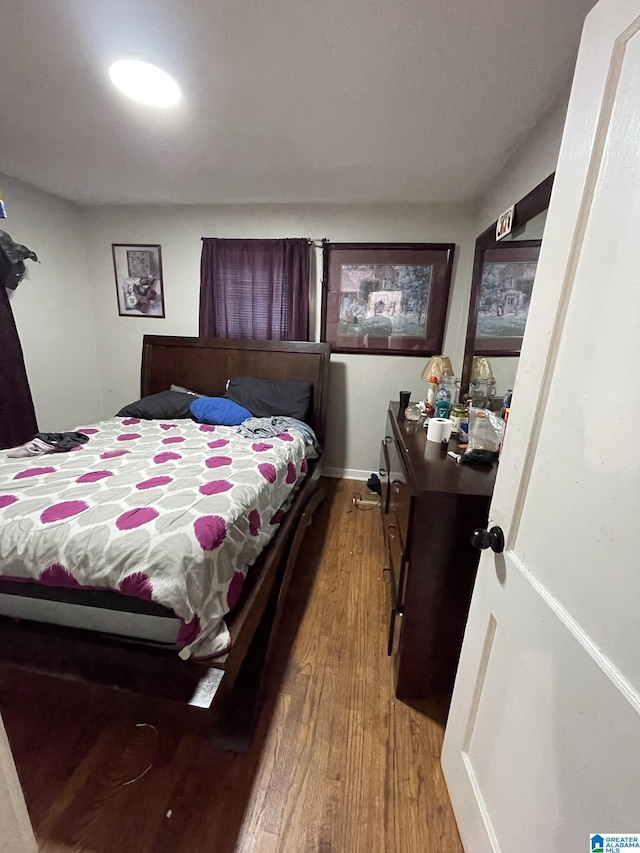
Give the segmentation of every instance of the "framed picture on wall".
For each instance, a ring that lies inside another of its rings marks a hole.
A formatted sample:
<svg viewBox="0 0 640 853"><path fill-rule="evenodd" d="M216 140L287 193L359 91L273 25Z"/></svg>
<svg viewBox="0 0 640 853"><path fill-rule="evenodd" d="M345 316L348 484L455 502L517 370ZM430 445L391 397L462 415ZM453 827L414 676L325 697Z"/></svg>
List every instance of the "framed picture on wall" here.
<svg viewBox="0 0 640 853"><path fill-rule="evenodd" d="M541 240L506 243L499 248L487 249L484 254L477 304L477 316L474 354L486 354L518 355L521 349L536 273Z"/></svg>
<svg viewBox="0 0 640 853"><path fill-rule="evenodd" d="M164 300L164 287L160 245L112 244L112 249L117 296L118 311L120 316L165 318Z"/></svg>
<svg viewBox="0 0 640 853"><path fill-rule="evenodd" d="M322 325L322 340L331 343L333 351L347 353L389 354L426 356L440 353L442 349L455 244L349 244L327 243L324 252Z"/></svg>

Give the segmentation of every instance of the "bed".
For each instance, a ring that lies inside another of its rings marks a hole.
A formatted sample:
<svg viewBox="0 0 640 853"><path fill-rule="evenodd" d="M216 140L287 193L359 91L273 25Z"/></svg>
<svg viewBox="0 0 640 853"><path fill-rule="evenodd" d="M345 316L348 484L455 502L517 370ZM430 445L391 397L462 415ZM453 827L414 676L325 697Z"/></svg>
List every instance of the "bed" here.
<svg viewBox="0 0 640 853"><path fill-rule="evenodd" d="M248 720L246 684L253 682L256 702L286 592L308 523L324 494L317 488L320 465L296 429L259 442L238 434L236 428L202 425L188 420L160 421L115 418L84 428L91 440L75 453L47 455L36 460L5 460L0 470L2 573L0 588L0 660L9 664L116 688L119 698L152 698L161 715L197 723L195 729L208 731L228 713L238 677L243 684L243 713L230 715ZM314 395L307 420L323 446L325 439L329 352L327 344L259 342L147 336L143 340L141 393L143 397L179 385L213 396L222 396L229 377L244 376L312 383ZM40 535L28 538L30 526Z"/></svg>

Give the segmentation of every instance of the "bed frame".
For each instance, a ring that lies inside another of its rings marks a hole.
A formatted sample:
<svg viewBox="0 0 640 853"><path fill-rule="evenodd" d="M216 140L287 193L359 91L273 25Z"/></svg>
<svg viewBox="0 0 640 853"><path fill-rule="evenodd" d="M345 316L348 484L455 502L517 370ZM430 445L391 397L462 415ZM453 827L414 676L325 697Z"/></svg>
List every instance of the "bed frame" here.
<svg viewBox="0 0 640 853"><path fill-rule="evenodd" d="M91 692L100 686L100 695L127 714L154 724L170 724L214 738L218 744L241 750L249 745L264 693L265 679L287 591L307 528L326 493L318 487L319 461L312 463L286 517L250 573L253 580L227 620L234 645L225 658L203 663L179 660L177 653L86 631L0 617L0 665L17 666L50 676L85 682ZM312 415L309 420L323 446L325 441L330 352L330 345L300 342L268 342L145 335L143 342L141 384L142 396L168 389L174 383L213 396L223 396L227 379L234 376L309 382L314 386Z"/></svg>

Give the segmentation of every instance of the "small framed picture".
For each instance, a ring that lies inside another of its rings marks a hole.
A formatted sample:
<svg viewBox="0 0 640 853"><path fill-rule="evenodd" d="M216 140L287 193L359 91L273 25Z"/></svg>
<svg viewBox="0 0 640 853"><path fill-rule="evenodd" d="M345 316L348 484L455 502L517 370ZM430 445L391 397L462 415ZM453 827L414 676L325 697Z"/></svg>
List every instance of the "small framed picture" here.
<svg viewBox="0 0 640 853"><path fill-rule="evenodd" d="M515 207L513 204L508 210L501 214L497 221L496 228L496 240L501 240L512 232Z"/></svg>
<svg viewBox="0 0 640 853"><path fill-rule="evenodd" d="M150 317L165 318L164 297L164 288L160 245L112 244L112 249L119 315L130 317Z"/></svg>

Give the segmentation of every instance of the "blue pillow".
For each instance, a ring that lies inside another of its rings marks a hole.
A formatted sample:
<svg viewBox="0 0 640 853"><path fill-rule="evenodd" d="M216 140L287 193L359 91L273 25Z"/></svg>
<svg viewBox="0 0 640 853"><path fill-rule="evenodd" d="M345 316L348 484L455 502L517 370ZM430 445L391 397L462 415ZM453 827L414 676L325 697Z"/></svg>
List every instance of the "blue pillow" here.
<svg viewBox="0 0 640 853"><path fill-rule="evenodd" d="M239 425L252 416L251 412L242 406L229 399L221 397L203 397L192 401L190 410L195 419L202 423L232 426Z"/></svg>

